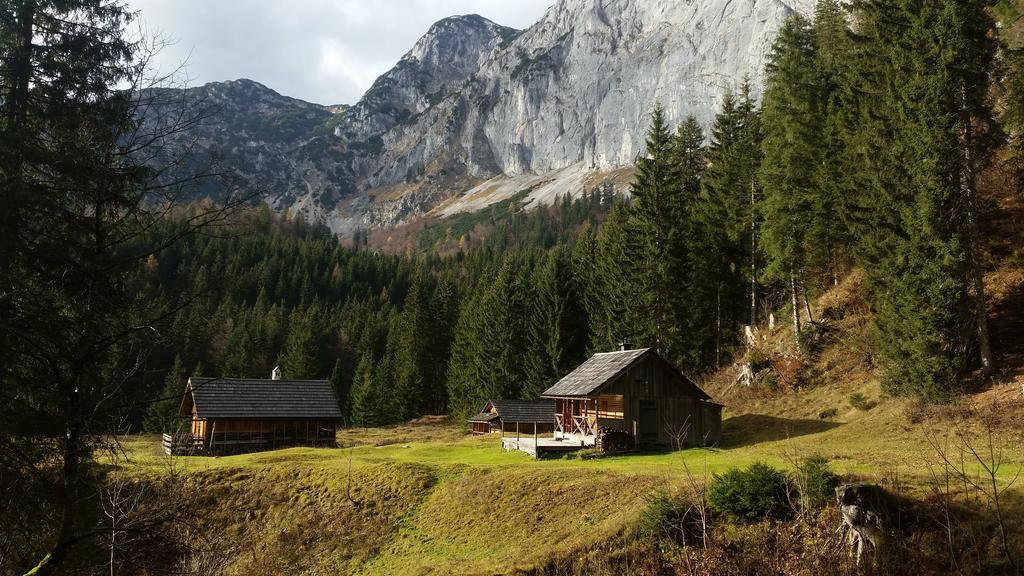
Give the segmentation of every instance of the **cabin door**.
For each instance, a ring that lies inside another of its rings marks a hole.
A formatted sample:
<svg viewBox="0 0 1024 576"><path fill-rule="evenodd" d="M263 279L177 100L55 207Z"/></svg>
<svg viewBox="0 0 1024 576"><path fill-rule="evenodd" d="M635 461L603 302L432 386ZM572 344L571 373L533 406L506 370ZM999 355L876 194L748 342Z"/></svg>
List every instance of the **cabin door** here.
<svg viewBox="0 0 1024 576"><path fill-rule="evenodd" d="M639 442L644 443L657 443L658 439L658 428L659 424L658 403L653 400L639 400L638 423Z"/></svg>

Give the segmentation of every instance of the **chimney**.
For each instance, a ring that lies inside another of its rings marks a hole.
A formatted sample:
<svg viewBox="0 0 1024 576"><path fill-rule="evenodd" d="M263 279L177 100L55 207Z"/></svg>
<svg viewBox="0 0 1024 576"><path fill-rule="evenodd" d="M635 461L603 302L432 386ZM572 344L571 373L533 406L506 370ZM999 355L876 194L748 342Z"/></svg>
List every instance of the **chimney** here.
<svg viewBox="0 0 1024 576"><path fill-rule="evenodd" d="M279 366L275 366L272 371L271 375L271 379L274 380L281 380L281 378L282 374Z"/></svg>
<svg viewBox="0 0 1024 576"><path fill-rule="evenodd" d="M620 344L620 351L626 351L631 349L631 344L627 341L622 341Z"/></svg>

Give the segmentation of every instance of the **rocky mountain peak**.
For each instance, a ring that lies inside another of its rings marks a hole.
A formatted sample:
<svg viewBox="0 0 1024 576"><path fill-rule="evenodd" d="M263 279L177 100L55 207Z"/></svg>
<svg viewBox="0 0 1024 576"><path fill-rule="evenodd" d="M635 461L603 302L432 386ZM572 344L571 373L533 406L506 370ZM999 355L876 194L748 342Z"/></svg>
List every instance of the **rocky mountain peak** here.
<svg viewBox="0 0 1024 576"><path fill-rule="evenodd" d="M498 25L478 15L448 17L433 24L393 68L378 78L358 103L346 113L345 119L335 128L335 135L350 140L364 139L379 135L419 114L442 99L451 91L456 89L471 76L498 45L515 34L516 30Z"/></svg>
<svg viewBox="0 0 1024 576"><path fill-rule="evenodd" d="M285 98L254 82L243 80L205 87L233 101L218 129L202 133L204 141L236 160L247 177L273 188L266 200L277 209L287 208L345 234L358 227L389 227L427 213L446 214L479 208L525 189L533 190L527 200L543 203L561 194L579 194L606 175L629 166L642 150L651 108L660 101L671 124L692 116L708 127L725 91L737 88L745 76L750 78L754 96L759 96L766 55L778 29L792 12L810 13L813 0L557 0L534 25L520 32L475 15L455 16L434 23L393 68L380 76L358 103L351 106L322 107Z"/></svg>

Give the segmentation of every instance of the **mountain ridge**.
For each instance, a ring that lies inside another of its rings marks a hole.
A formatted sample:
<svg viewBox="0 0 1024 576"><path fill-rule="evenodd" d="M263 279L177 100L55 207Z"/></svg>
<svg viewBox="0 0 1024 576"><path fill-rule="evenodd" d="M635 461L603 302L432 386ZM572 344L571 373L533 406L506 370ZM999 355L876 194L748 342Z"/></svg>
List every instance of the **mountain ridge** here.
<svg viewBox="0 0 1024 576"><path fill-rule="evenodd" d="M580 194L601 180L601 175L627 168L642 150L649 110L659 101L673 124L692 114L707 127L725 91L749 77L755 96L759 95L765 56L776 31L791 13L811 11L807 0L787 3L780 0L557 0L536 23L522 31L504 27L475 14L445 18L433 24L393 68L381 75L355 105L327 107L289 99L259 84L211 83L192 90L219 101L231 114L200 133L208 151L216 151L252 185L261 187L264 200L278 211L288 210L310 221L325 223L343 236L361 228L389 228L430 213L445 214L478 208L481 195L495 200L545 181L545 191L528 199L541 204L560 194ZM298 118L295 131L276 125ZM254 123L264 131L244 127ZM239 142L238 133L251 137Z"/></svg>

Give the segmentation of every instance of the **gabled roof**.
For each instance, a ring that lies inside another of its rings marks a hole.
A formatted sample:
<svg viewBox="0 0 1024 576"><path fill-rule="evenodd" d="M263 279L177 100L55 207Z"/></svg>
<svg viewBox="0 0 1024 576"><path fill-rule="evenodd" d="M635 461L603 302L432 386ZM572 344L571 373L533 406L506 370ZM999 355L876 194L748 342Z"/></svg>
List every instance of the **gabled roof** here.
<svg viewBox="0 0 1024 576"><path fill-rule="evenodd" d="M543 397L584 397L592 394L624 372L645 356L650 355L677 374L681 381L693 387L696 397L707 400L711 397L651 348L597 353L544 392Z"/></svg>
<svg viewBox="0 0 1024 576"><path fill-rule="evenodd" d="M197 418L241 418L264 419L278 418L309 419L341 419L342 415L332 386L325 380L274 380L190 377L182 407L182 413L194 402Z"/></svg>
<svg viewBox="0 0 1024 576"><path fill-rule="evenodd" d="M526 423L549 424L554 422L555 404L553 400L541 399L543 400L490 400L479 413L468 420L475 422L484 422L498 418L507 423Z"/></svg>

